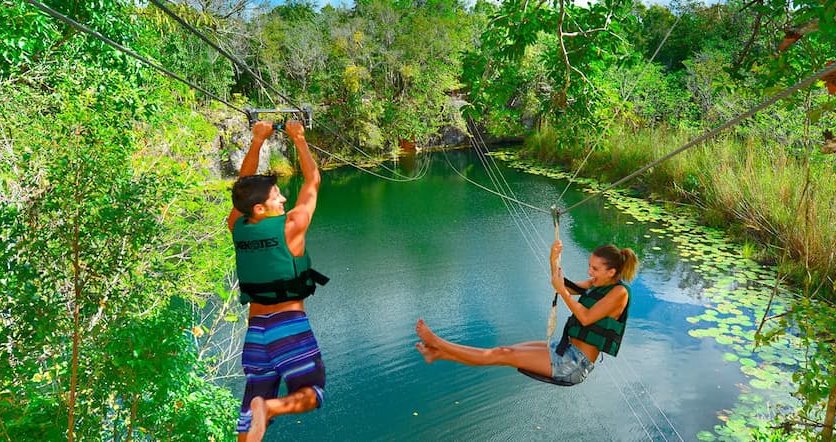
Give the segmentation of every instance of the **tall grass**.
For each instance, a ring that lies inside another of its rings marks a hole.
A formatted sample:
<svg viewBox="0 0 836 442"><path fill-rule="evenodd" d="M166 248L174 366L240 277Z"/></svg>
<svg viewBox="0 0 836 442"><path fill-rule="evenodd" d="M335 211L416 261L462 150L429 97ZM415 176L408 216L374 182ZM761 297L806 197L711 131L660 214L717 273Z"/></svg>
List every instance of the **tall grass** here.
<svg viewBox="0 0 836 442"><path fill-rule="evenodd" d="M836 157L819 157L813 163L794 157L781 146L763 144L750 139L721 138L689 150L655 167L636 179L632 186L674 201L685 201L697 206L705 223L729 227L747 240L754 240L800 282L812 285L823 283L833 297L836 292L836 166ZM691 138L691 134L665 127L638 129L616 126L603 138L579 173L604 182L612 182L671 151ZM576 170L587 153L587 149L561 144L559 131L546 126L526 141L524 152L543 161L560 164L572 171Z"/></svg>

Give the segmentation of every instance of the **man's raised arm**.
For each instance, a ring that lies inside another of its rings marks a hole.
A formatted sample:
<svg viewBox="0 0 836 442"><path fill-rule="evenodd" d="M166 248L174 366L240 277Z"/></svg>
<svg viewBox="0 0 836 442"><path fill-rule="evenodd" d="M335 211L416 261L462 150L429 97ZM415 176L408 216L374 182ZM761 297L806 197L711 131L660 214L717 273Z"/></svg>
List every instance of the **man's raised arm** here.
<svg viewBox="0 0 836 442"><path fill-rule="evenodd" d="M249 149L242 162L239 174L239 178L241 177L254 175L257 171L259 160L259 154L264 141L273 133L273 127L272 123L264 121L257 121L253 127L253 138ZM231 231L235 223L242 213L233 207L228 217L227 221L229 230Z"/></svg>
<svg viewBox="0 0 836 442"><path fill-rule="evenodd" d="M304 180L294 207L288 214L288 224L286 228L286 236L290 250L296 254L301 253L304 249L304 236L309 226L316 207L318 191L321 179L317 165L310 152L309 147L304 137L304 128L299 121L289 121L286 125L286 132L296 147Z"/></svg>

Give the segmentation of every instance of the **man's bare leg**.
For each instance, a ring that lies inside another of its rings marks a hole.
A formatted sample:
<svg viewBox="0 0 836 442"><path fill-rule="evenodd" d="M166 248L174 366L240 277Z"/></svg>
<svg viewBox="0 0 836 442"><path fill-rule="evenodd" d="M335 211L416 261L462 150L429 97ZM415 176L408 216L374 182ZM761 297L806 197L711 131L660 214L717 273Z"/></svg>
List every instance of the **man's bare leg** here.
<svg viewBox="0 0 836 442"><path fill-rule="evenodd" d="M252 412L252 417L250 429L246 437L246 442L254 442L252 441L260 442L263 438L266 429L267 421L265 400L261 397L256 397L251 400L250 408Z"/></svg>
<svg viewBox="0 0 836 442"><path fill-rule="evenodd" d="M423 344L426 352L419 348L423 356L431 355L431 362L440 359L471 365L481 366L488 365L504 365L519 368L546 376L551 376L551 368L550 351L545 341L533 342L526 342L521 344L491 348L482 348L465 346L447 341L435 335L423 320L419 319L416 325L416 331Z"/></svg>
<svg viewBox="0 0 836 442"><path fill-rule="evenodd" d="M284 397L272 399L266 401L259 397L254 398L251 402L252 421L249 433L239 433L239 441L241 441L241 434L246 434L245 442L258 442L262 441L267 426L267 422L272 418L279 415L304 413L315 409L318 404L317 396L312 387L305 387Z"/></svg>

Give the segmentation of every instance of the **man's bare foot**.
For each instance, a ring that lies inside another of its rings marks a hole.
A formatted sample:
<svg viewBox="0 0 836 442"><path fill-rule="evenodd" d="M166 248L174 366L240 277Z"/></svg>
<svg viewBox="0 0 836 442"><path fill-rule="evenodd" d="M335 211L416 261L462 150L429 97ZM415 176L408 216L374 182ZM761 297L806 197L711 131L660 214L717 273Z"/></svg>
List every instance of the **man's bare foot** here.
<svg viewBox="0 0 836 442"><path fill-rule="evenodd" d="M424 319L419 319L416 324L416 332L419 337L426 347L437 347L438 338L427 325L423 320Z"/></svg>
<svg viewBox="0 0 836 442"><path fill-rule="evenodd" d="M250 406L252 413L252 419L250 429L247 435L246 442L261 442L263 438L266 428L267 414L266 416L267 411L265 401L260 397L256 397L252 399Z"/></svg>
<svg viewBox="0 0 836 442"><path fill-rule="evenodd" d="M439 358L438 350L434 348L426 346L424 343L416 343L415 347L421 354L425 360L426 363L430 364Z"/></svg>

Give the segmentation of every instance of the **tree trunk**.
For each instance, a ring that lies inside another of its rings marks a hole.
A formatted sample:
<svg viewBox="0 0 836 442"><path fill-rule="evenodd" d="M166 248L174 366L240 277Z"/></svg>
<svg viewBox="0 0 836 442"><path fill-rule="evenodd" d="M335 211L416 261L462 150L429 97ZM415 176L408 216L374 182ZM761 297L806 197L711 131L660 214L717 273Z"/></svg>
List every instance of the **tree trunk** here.
<svg viewBox="0 0 836 442"><path fill-rule="evenodd" d="M76 400L76 395L78 372L79 342L79 321L80 311L79 307L81 291L80 276L79 247L79 233L78 218L76 220L73 237L73 269L74 275L73 279L74 291L73 324L73 338L71 364L71 370L70 387L68 409L68 442L74 441L74 408Z"/></svg>
<svg viewBox="0 0 836 442"><path fill-rule="evenodd" d="M129 424L127 430L127 437L126 442L131 442L132 440L133 431L134 423L136 418L139 399L139 394L136 394L133 399L131 406L130 415L130 419Z"/></svg>
<svg viewBox="0 0 836 442"><path fill-rule="evenodd" d="M825 442L831 442L833 438L834 421L834 417L836 417L836 382L831 387L828 403L826 408L826 412L823 431L822 432L822 440Z"/></svg>
<svg viewBox="0 0 836 442"><path fill-rule="evenodd" d="M416 144L414 139L400 139L399 142L399 146L402 151L407 152L415 152L416 150Z"/></svg>

